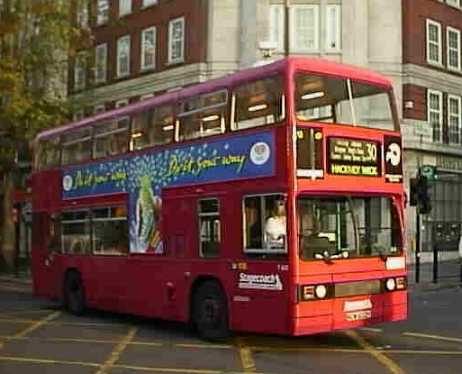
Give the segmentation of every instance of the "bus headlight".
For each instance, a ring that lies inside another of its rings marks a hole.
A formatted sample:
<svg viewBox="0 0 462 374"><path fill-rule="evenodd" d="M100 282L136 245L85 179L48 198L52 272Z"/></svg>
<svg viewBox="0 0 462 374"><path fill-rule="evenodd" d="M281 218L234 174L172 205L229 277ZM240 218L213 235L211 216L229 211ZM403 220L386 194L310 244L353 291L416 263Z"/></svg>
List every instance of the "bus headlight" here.
<svg viewBox="0 0 462 374"><path fill-rule="evenodd" d="M327 287L324 285L317 285L315 288L315 294L318 299L324 299L327 295Z"/></svg>
<svg viewBox="0 0 462 374"><path fill-rule="evenodd" d="M394 278L390 278L386 280L385 286L387 291L394 291L396 288L396 282Z"/></svg>

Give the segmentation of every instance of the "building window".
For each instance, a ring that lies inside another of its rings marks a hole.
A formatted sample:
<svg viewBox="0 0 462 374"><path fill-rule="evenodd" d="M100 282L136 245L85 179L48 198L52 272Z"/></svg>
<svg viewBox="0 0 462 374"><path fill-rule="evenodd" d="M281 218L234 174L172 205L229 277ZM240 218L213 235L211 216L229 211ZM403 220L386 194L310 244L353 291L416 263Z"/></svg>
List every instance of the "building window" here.
<svg viewBox="0 0 462 374"><path fill-rule="evenodd" d="M132 11L132 0L119 0L119 16L121 17L125 15L130 14Z"/></svg>
<svg viewBox="0 0 462 374"><path fill-rule="evenodd" d="M73 121L76 122L77 122L83 119L85 116L84 110L80 110L76 111L73 115Z"/></svg>
<svg viewBox="0 0 462 374"><path fill-rule="evenodd" d="M156 27L151 27L142 31L141 40L141 68L142 70L155 68L156 52Z"/></svg>
<svg viewBox="0 0 462 374"><path fill-rule="evenodd" d="M427 43L427 62L434 64L442 64L441 31L441 25L438 23L427 19L426 35Z"/></svg>
<svg viewBox="0 0 462 374"><path fill-rule="evenodd" d="M458 70L460 70L461 66L460 57L461 59L461 38L460 31L454 28L448 27L447 30L447 60L448 68Z"/></svg>
<svg viewBox="0 0 462 374"><path fill-rule="evenodd" d="M310 52L318 50L319 46L319 6L315 5L301 5L291 7L290 22L290 37L291 51L298 52Z"/></svg>
<svg viewBox="0 0 462 374"><path fill-rule="evenodd" d="M328 5L326 8L326 51L337 51L341 49L341 9L340 5Z"/></svg>
<svg viewBox="0 0 462 374"><path fill-rule="evenodd" d="M85 88L86 82L86 52L78 52L75 59L74 72L74 90L81 90Z"/></svg>
<svg viewBox="0 0 462 374"><path fill-rule="evenodd" d="M143 0L142 5L142 7L147 7L152 5L156 5L158 2L158 0Z"/></svg>
<svg viewBox="0 0 462 374"><path fill-rule="evenodd" d="M168 58L168 63L178 63L184 61L185 21L184 17L169 21L169 35Z"/></svg>
<svg viewBox="0 0 462 374"><path fill-rule="evenodd" d="M77 14L77 24L81 27L88 27L89 23L89 7L88 0L82 0L78 3Z"/></svg>
<svg viewBox="0 0 462 374"><path fill-rule="evenodd" d="M107 22L109 18L109 0L98 0L97 3L97 12L96 19L97 25L101 25L107 23Z"/></svg>
<svg viewBox="0 0 462 374"><path fill-rule="evenodd" d="M284 51L284 21L285 17L284 6L280 5L270 5L270 33L269 37L271 42L275 44L277 51Z"/></svg>
<svg viewBox="0 0 462 374"><path fill-rule="evenodd" d="M427 99L427 112L428 120L429 124L432 129L433 136L433 140L437 142L442 142L442 117L443 119L442 111L442 92L433 90L428 90Z"/></svg>
<svg viewBox="0 0 462 374"><path fill-rule="evenodd" d="M129 104L129 100L127 99L121 99L123 100L119 100L115 102L115 107L116 109L124 107L128 105Z"/></svg>
<svg viewBox="0 0 462 374"><path fill-rule="evenodd" d="M199 200L199 231L200 253L200 257L217 257L219 253L221 238L221 230L219 206L219 200L214 198L212 199Z"/></svg>
<svg viewBox="0 0 462 374"><path fill-rule="evenodd" d="M130 74L130 37L131 36L127 35L122 37L117 40L117 77L121 77L126 76Z"/></svg>
<svg viewBox="0 0 462 374"><path fill-rule="evenodd" d="M99 104L94 107L94 111L93 111L95 115L103 112L106 110L105 105L106 104Z"/></svg>
<svg viewBox="0 0 462 374"><path fill-rule="evenodd" d="M461 122L461 98L458 96L448 95L448 138L450 144L460 144Z"/></svg>
<svg viewBox="0 0 462 374"><path fill-rule="evenodd" d="M461 1L459 0L446 0L446 3L451 6L458 8L460 8L461 4Z"/></svg>
<svg viewBox="0 0 462 374"><path fill-rule="evenodd" d="M95 54L95 83L102 83L106 81L107 77L107 44L105 43L106 44L101 44L96 47Z"/></svg>

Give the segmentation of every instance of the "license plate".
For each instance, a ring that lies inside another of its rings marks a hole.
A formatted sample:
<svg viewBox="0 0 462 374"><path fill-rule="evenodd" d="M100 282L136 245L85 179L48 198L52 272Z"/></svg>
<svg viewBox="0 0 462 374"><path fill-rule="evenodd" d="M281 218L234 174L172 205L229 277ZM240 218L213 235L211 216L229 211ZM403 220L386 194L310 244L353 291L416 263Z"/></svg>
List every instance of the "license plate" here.
<svg viewBox="0 0 462 374"><path fill-rule="evenodd" d="M372 314L370 310L366 310L362 311L350 312L346 314L346 320L350 322L355 321L370 319Z"/></svg>

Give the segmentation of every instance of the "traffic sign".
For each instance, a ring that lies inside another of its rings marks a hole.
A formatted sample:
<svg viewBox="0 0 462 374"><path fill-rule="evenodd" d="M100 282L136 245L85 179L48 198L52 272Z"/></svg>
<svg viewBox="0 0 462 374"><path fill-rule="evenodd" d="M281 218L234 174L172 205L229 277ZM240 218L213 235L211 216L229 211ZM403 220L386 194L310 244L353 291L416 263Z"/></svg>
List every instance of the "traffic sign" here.
<svg viewBox="0 0 462 374"><path fill-rule="evenodd" d="M432 181L436 180L437 178L437 173L436 166L430 165L423 165L419 167L419 175L426 177L427 180Z"/></svg>

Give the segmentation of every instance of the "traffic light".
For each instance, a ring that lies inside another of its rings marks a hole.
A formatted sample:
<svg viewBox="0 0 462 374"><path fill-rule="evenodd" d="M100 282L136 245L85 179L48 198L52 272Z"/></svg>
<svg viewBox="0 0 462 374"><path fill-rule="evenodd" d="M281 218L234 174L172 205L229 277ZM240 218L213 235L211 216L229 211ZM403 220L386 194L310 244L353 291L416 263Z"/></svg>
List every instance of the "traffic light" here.
<svg viewBox="0 0 462 374"><path fill-rule="evenodd" d="M417 178L411 179L410 184L410 206L417 206L418 210L420 214L427 214L431 212L431 200L429 192L430 186L427 177L419 174Z"/></svg>

